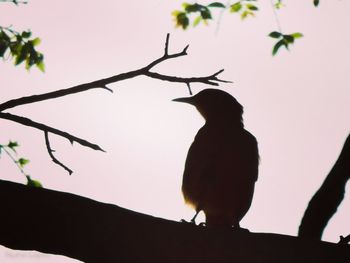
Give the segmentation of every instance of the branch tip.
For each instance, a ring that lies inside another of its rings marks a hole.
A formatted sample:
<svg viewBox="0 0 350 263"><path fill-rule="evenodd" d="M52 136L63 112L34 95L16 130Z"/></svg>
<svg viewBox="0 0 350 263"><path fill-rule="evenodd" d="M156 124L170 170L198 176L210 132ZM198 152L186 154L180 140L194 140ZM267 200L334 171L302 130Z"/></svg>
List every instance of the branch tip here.
<svg viewBox="0 0 350 263"><path fill-rule="evenodd" d="M113 90L109 88L105 85L103 86L102 87L102 88L112 93L115 92Z"/></svg>
<svg viewBox="0 0 350 263"><path fill-rule="evenodd" d="M70 176L73 172L73 171L57 159L52 153L56 151L51 148L49 137L48 135L48 131L45 130L44 132L45 136L45 140L46 146L48 153L51 158L53 162L60 166L69 173Z"/></svg>
<svg viewBox="0 0 350 263"><path fill-rule="evenodd" d="M187 51L189 47L189 43L183 50L182 53L187 55Z"/></svg>
<svg viewBox="0 0 350 263"><path fill-rule="evenodd" d="M185 83L187 84L188 90L190 95L193 95L190 84L189 82Z"/></svg>
<svg viewBox="0 0 350 263"><path fill-rule="evenodd" d="M167 33L166 38L165 47L164 52L164 56L167 56L168 55L169 41L170 37L170 33Z"/></svg>

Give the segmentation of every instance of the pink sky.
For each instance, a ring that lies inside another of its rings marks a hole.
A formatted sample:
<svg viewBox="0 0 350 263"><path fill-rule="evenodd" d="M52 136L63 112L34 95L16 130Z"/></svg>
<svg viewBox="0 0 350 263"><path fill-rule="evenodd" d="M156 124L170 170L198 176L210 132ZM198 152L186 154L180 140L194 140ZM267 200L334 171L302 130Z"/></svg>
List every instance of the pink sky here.
<svg viewBox="0 0 350 263"><path fill-rule="evenodd" d="M31 29L34 35L41 38L43 43L37 48L45 54L46 70L45 75L33 68L29 74L21 67L13 67L12 62L0 63L1 101L26 95L43 93L103 78L142 67L162 55L166 33L171 32L170 51L180 51L189 43L188 56L172 60L158 66L155 70L172 75L185 76L201 76L211 74L224 67L222 78L235 82L220 86L237 98L245 108L244 120L246 128L255 135L259 143L261 159L260 171L252 207L240 224L254 232L269 232L296 235L299 223L309 200L320 185L335 161L350 130L349 111L350 37L348 33L350 3L346 1L321 1L319 8L314 8L311 1L285 1L287 7L278 12L281 25L285 33L301 32L306 36L297 41L289 53L282 49L277 57L271 57L273 41L266 35L277 28L269 1L258 1L260 9L256 18L241 22L237 16L225 14L216 35L216 22L211 22L209 27L202 26L185 32L174 28L170 13L181 6L182 1L105 1L101 3L94 1L57 1L31 0L29 4L17 7L12 4L0 4L0 25L10 25L19 30ZM45 148L43 132L0 119L1 143L5 143L10 139L20 141L19 154L32 160L25 169L32 177L41 181L46 188L61 190L93 198L159 217L177 220L192 217L193 211L184 205L180 189L184 162L188 148L203 121L193 107L171 102L173 98L189 95L185 85L140 77L110 85L114 93L98 90L17 108L10 111L66 131L100 145L107 153L93 151L55 136L51 136L57 157L75 171L71 177L62 169L51 162ZM339 235L350 234L350 199L348 195L324 233L324 240L338 241ZM23 253L0 247L0 262L75 262L66 258L34 253ZM11 162L4 157L0 161L1 179L24 183L24 179ZM192 86L195 93L209 86L200 84Z"/></svg>

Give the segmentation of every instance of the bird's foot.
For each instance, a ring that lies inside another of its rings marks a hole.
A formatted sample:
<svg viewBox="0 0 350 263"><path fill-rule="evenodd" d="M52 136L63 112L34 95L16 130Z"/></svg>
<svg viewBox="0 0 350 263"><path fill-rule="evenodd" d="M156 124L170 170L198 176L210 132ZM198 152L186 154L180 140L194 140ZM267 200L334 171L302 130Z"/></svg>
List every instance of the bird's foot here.
<svg viewBox="0 0 350 263"><path fill-rule="evenodd" d="M202 222L197 225L195 221L196 220L187 221L183 219L181 219L180 222L183 223L189 224L197 226L205 227L206 226L205 222Z"/></svg>

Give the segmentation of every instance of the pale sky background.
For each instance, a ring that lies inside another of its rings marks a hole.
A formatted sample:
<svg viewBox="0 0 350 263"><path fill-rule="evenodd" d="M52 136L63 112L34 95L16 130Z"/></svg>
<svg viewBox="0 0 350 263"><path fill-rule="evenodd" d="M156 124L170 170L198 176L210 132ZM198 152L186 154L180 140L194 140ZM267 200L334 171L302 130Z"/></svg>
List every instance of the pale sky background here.
<svg viewBox="0 0 350 263"><path fill-rule="evenodd" d="M287 7L278 12L284 33L302 32L305 37L297 41L290 52L283 50L275 57L270 56L274 41L266 35L277 28L270 1L257 1L260 8L256 18L242 22L237 15L224 14L217 34L217 21L184 31L175 29L170 12L181 7L182 1L56 1L32 0L26 5L0 4L0 26L12 25L17 30L31 29L34 35L43 39L38 49L45 54L46 73L42 74L35 67L29 73L24 70L24 66L14 67L12 62L0 63L1 102L26 95L43 93L107 77L139 68L162 56L166 33L171 32L170 51L177 52L189 44L188 56L165 62L155 68L158 72L181 76L204 76L225 68L221 77L235 82L220 86L237 98L245 108L244 120L246 129L255 135L259 143L261 161L259 177L252 207L240 224L254 232L268 232L296 235L301 218L310 198L318 188L333 165L350 130L350 101L349 80L350 66L349 1L321 1L319 8L314 8L311 0L284 1ZM11 109L10 112L26 116L99 144L107 153L94 151L56 136L50 136L57 157L75 171L72 177L51 161L45 147L43 132L0 119L1 143L7 143L10 138L21 143L17 154L31 159L25 171L43 183L44 187L73 193L155 216L175 220L190 219L194 212L184 205L180 189L184 163L189 146L203 121L195 109L189 106L172 102L175 97L188 96L187 86L181 84L164 82L143 76L110 85L115 94L102 90L94 90L53 100ZM324 234L324 240L338 242L339 235L350 234L350 197L347 195L338 212L329 224ZM30 252L19 252L0 247L0 261L12 263L50 262L78 262L67 258ZM1 179L24 183L25 179L7 157L3 156L0 161ZM192 86L195 93L210 86L198 84Z"/></svg>

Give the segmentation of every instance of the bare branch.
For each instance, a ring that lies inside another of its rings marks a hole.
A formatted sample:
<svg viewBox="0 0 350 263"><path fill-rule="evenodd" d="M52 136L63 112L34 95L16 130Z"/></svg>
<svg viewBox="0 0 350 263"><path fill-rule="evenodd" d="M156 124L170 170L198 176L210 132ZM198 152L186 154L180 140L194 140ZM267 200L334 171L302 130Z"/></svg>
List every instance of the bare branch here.
<svg viewBox="0 0 350 263"><path fill-rule="evenodd" d="M86 91L92 89L100 88L105 89L111 91L106 85L127 79L130 79L139 76L144 75L161 80L164 80L174 82L186 83L199 82L205 84L217 86L220 85L216 82L230 83L231 82L219 79L217 77L223 70L217 72L210 76L205 77L189 78L176 77L164 75L157 73L155 73L148 71L158 64L166 60L175 58L187 55L188 45L180 52L172 54L168 54L169 40L169 34L167 34L164 55L152 62L148 65L140 69L116 75L106 78L83 84L78 85L68 88L42 94L38 95L34 95L10 100L1 104L0 105L0 112L4 111L4 110L27 104L61 97L77 93Z"/></svg>
<svg viewBox="0 0 350 263"><path fill-rule="evenodd" d="M101 147L96 144L91 143L86 140L79 138L68 133L51 127L41 123L35 122L27 118L20 116L15 115L8 113L4 113L0 112L0 118L10 120L21 124L27 126L32 127L37 129L55 134L65 138L69 140L71 143L76 142L86 147L96 150L104 151Z"/></svg>
<svg viewBox="0 0 350 263"><path fill-rule="evenodd" d="M54 156L53 152L56 152L51 147L48 135L48 131L44 131L45 137L45 141L47 149L47 150L53 162L60 166L64 169L71 175L74 172L71 169L66 166L61 162Z"/></svg>
<svg viewBox="0 0 350 263"><path fill-rule="evenodd" d="M189 91L190 96L191 95L193 95L191 88L190 83L186 83Z"/></svg>
<svg viewBox="0 0 350 263"><path fill-rule="evenodd" d="M169 34L168 32L166 39L164 54L163 56L152 62L147 66L143 68L146 72L147 72L156 65L166 60L175 58L187 55L187 50L189 47L189 45L188 45L180 52L169 55L169 50L168 52L169 44Z"/></svg>
<svg viewBox="0 0 350 263"><path fill-rule="evenodd" d="M169 41L170 35L171 34L167 33L165 45L164 56L167 56L168 55Z"/></svg>
<svg viewBox="0 0 350 263"><path fill-rule="evenodd" d="M68 88L42 94L38 95L33 95L16 99L10 100L4 103L0 104L0 112L2 111L22 105L33 103L46 100L57 98L77 93L86 91L92 89L100 88L105 89L106 85L112 83L142 75L142 70L131 71L126 73L122 73L108 78L95 81L88 83L78 85Z"/></svg>
<svg viewBox="0 0 350 263"><path fill-rule="evenodd" d="M155 72L151 72L149 71L143 74L149 77L166 81L172 82L185 83L185 84L190 83L196 83L194 82L206 84L208 85L219 86L219 83L216 82L219 82L230 83L230 81L221 80L216 77L216 74L219 74L220 72L212 75L204 77L192 77L186 78L173 76L163 75Z"/></svg>

